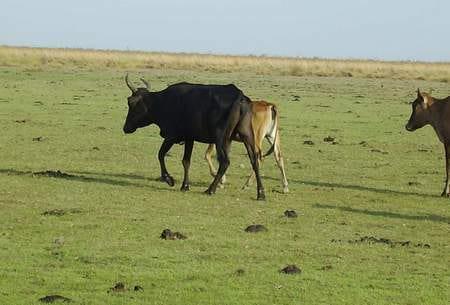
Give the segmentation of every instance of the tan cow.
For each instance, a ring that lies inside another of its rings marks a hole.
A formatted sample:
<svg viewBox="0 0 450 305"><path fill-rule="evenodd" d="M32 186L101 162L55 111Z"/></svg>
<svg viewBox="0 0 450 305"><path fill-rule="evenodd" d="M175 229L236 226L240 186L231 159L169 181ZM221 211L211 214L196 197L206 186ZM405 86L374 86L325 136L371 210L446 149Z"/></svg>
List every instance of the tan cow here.
<svg viewBox="0 0 450 305"><path fill-rule="evenodd" d="M289 191L288 184L285 172L283 158L281 154L279 128L279 117L276 105L265 101L252 101L252 126L255 138L255 151L259 154L258 162L262 161L262 158L274 152L274 156L277 164L281 172L283 192L286 193ZM214 177L216 173L212 160L212 156L214 148L214 144L210 144L205 153L205 159L209 165L210 174ZM271 147L266 154L262 155L262 148L264 137L270 143ZM243 187L244 189L250 185L254 175L252 171ZM240 141L238 136L232 140ZM222 179L222 185L225 181L225 175Z"/></svg>
<svg viewBox="0 0 450 305"><path fill-rule="evenodd" d="M429 124L433 127L440 141L444 144L446 164L446 182L441 196L450 197L450 183L449 179L450 173L450 96L444 99L437 99L426 93L422 92L418 89L417 92L417 97L412 103L412 113L410 118L405 127L407 131L413 131Z"/></svg>

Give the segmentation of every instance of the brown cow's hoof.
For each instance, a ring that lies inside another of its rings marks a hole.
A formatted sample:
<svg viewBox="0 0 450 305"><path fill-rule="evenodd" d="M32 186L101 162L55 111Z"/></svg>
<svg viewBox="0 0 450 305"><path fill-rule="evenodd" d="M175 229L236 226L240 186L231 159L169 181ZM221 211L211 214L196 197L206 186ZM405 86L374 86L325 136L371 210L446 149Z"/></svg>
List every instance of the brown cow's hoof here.
<svg viewBox="0 0 450 305"><path fill-rule="evenodd" d="M190 189L190 188L189 184L183 184L180 189L181 191L186 192L184 191L189 191Z"/></svg>
<svg viewBox="0 0 450 305"><path fill-rule="evenodd" d="M165 182L170 186L173 187L175 184L175 180L169 175L163 175L160 177L160 181Z"/></svg>
<svg viewBox="0 0 450 305"><path fill-rule="evenodd" d="M442 191L441 197L450 197L450 193L446 193L445 190L443 193Z"/></svg>

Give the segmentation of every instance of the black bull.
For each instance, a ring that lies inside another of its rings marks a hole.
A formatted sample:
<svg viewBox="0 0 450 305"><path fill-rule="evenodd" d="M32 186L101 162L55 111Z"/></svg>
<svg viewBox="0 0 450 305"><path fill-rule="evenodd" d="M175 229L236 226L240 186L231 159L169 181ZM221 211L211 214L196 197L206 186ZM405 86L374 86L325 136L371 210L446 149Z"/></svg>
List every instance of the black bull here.
<svg viewBox="0 0 450 305"><path fill-rule="evenodd" d="M256 176L257 186L257 200L265 200L265 194L259 173L259 169L257 160L259 152L255 151L254 135L251 127L252 117L250 99L244 95L240 89L233 85L207 85L184 83L174 84L159 92L150 92L148 83L144 81L146 88L135 88L129 83L127 74L125 81L132 93L128 100L128 112L123 129L125 133L133 133L136 129L155 123L160 129L160 134L164 139L158 154L161 170L161 180L167 182L170 186L174 186L174 180L167 171L164 159L166 154L175 143L184 142L184 154L182 162L184 169L184 177L181 190L185 191L189 190L189 172L190 162L194 141L205 143L212 143L216 145L219 168L216 176L206 192L208 194L214 194L220 180L225 173L230 163L229 154L232 138L238 135L244 144Z"/></svg>

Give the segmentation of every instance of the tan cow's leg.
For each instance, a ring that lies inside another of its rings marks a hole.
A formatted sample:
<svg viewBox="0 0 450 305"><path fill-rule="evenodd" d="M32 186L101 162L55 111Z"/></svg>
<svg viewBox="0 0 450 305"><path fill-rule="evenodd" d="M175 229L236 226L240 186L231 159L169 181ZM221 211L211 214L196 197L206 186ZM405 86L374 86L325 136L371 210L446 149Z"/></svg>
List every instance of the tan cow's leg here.
<svg viewBox="0 0 450 305"><path fill-rule="evenodd" d="M214 149L214 144L209 144L205 152L205 160L207 161L211 177L215 177L216 173L217 173L215 168L213 164L212 157ZM226 182L226 178L224 174L219 185L220 188L223 188L223 184Z"/></svg>
<svg viewBox="0 0 450 305"><path fill-rule="evenodd" d="M277 131L277 136L275 136L274 156L277 164L281 172L282 178L283 193L288 193L289 191L288 186L288 182L287 180L285 171L283 158L281 152L279 131Z"/></svg>

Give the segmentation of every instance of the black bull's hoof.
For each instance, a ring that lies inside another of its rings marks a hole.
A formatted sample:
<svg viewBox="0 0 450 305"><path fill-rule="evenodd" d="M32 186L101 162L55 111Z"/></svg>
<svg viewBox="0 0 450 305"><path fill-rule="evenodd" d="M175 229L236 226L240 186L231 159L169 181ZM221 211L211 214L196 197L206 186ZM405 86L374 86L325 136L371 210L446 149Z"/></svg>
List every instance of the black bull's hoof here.
<svg viewBox="0 0 450 305"><path fill-rule="evenodd" d="M170 186L173 187L175 185L175 181L174 180L170 175L163 175L160 177L160 181L165 182Z"/></svg>
<svg viewBox="0 0 450 305"><path fill-rule="evenodd" d="M189 191L190 189L190 188L189 184L183 184L180 189L181 191L186 192L184 191Z"/></svg>
<svg viewBox="0 0 450 305"><path fill-rule="evenodd" d="M216 192L212 190L213 189L208 188L204 193L208 195L212 195Z"/></svg>
<svg viewBox="0 0 450 305"><path fill-rule="evenodd" d="M266 199L265 195L264 190L259 190L257 196L257 200L265 201L264 200Z"/></svg>

